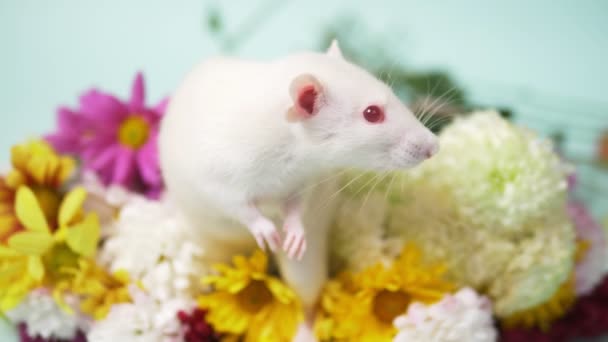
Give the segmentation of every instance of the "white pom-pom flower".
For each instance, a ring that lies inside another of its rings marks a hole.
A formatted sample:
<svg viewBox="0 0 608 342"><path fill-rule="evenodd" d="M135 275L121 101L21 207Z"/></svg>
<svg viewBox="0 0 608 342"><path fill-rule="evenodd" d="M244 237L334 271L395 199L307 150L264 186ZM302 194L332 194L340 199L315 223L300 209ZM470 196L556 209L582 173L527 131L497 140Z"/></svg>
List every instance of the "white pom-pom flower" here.
<svg viewBox="0 0 608 342"><path fill-rule="evenodd" d="M133 200L141 197L140 195L131 192L127 189L117 184L111 184L107 186L103 184L95 173L90 171L84 171L80 183L87 191L87 197L83 206L86 211L96 212L99 218L102 229L102 236L107 236L110 232L113 223L121 207Z"/></svg>
<svg viewBox="0 0 608 342"><path fill-rule="evenodd" d="M123 269L129 272L130 276L141 281L145 289L153 298L163 301L176 298L191 299L201 290L200 278L206 274L209 270L203 260L203 252L192 231L177 210L167 201L152 201L141 198L137 198L126 204L121 211L113 230L113 234L105 242L100 252L100 262L107 265L113 271Z"/></svg>
<svg viewBox="0 0 608 342"><path fill-rule="evenodd" d="M488 299L480 296L471 289L465 288L453 295L447 295L439 302L432 305L426 305L419 303L414 303L410 305L406 314L395 319L395 323L398 333L393 341L398 342L422 341L429 342L492 342L497 340L497 333L493 323L491 306Z"/></svg>
<svg viewBox="0 0 608 342"><path fill-rule="evenodd" d="M123 303L114 305L104 319L95 323L87 336L88 341L93 342L127 341L138 342L176 342L182 340L183 331L177 318L176 313L180 310L188 310L195 304L178 298L161 302L151 297L133 285L129 290L134 303Z"/></svg>
<svg viewBox="0 0 608 342"><path fill-rule="evenodd" d="M69 313L58 305L51 295L50 292L44 289L38 289L30 292L26 298L16 307L5 313L9 320L14 324L25 323L27 326L27 331L28 335L33 337L37 336L47 339L53 339L70 340L74 338L78 330L86 332L90 324L90 319L74 310L77 306L76 299L69 296L65 298L66 303L73 309L73 313Z"/></svg>
<svg viewBox="0 0 608 342"><path fill-rule="evenodd" d="M542 219L564 205L567 186L564 165L558 155L554 152L550 141L539 137L529 130L516 126L493 111L473 113L466 117L457 119L442 132L440 138L441 149L438 154L413 172L432 178L435 186L448 192L459 202L458 209L460 213L470 219L474 224L508 234L521 231L527 222L537 219Z"/></svg>

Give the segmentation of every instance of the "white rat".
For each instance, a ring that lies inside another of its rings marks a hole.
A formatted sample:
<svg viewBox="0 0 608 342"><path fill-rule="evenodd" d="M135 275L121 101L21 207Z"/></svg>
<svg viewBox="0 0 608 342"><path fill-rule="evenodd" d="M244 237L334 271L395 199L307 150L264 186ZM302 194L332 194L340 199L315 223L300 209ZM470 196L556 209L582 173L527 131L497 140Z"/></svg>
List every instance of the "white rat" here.
<svg viewBox="0 0 608 342"><path fill-rule="evenodd" d="M326 53L299 53L269 62L259 62L220 57L207 60L191 71L172 97L162 123L159 138L160 162L169 195L193 225L198 226L206 242L205 250L210 259L223 260L257 243L262 249L266 243L273 252L281 247L281 237L272 220L263 214L259 206L268 200L280 204L283 218L284 240L282 246L286 253L278 253L282 275L300 296L309 314L327 277L327 233L331 220L331 205L322 205L333 198L334 188L326 183L312 191L305 191L333 170L352 167L375 170L389 170L413 167L438 152L438 140L394 94L389 87L361 68L345 60L335 40ZM311 249L304 254L308 240Z"/></svg>
<svg viewBox="0 0 608 342"><path fill-rule="evenodd" d="M387 86L361 68L344 60L335 40L327 53L298 53L268 63L226 58L209 59L195 68L173 95L162 123L159 139L160 161L169 193L195 222L197 216L212 214L240 223L230 230L223 226L216 233L227 239L241 238L247 228L262 249L266 243L275 253L281 244L281 237L274 224L259 211L257 206L262 200L282 200L285 210L283 248L290 258L301 258L306 248L305 230L301 222L301 201L298 193L322 174L341 167L353 167L382 170L412 167L436 153L438 149L437 138L416 119Z"/></svg>

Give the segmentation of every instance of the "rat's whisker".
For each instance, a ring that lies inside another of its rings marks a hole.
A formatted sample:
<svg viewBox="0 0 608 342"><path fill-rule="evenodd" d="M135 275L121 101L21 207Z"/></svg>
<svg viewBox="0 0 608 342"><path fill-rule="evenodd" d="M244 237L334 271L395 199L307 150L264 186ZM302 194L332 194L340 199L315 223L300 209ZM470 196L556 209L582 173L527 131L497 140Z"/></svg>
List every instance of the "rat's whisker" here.
<svg viewBox="0 0 608 342"><path fill-rule="evenodd" d="M434 97L434 93L436 88L441 84L441 78L433 87L430 92L425 95L425 104L427 99L430 99ZM422 122L424 122L424 117L429 108L431 108L432 105L428 107L425 107L423 114L419 120ZM431 79L427 78L427 82L430 82L430 80Z"/></svg>
<svg viewBox="0 0 608 342"><path fill-rule="evenodd" d="M456 93L454 93L451 95L441 103L433 110L433 115L432 113L431 118L434 120L429 119L425 124L430 128L437 124L436 121L440 121L443 119L448 119L454 116L454 114L450 113L434 118L432 117L439 111L444 107L449 105L452 101Z"/></svg>
<svg viewBox="0 0 608 342"><path fill-rule="evenodd" d="M432 129L436 127L441 124L448 122L453 119L454 116L455 118L455 115L447 115L445 116L441 116L436 118L428 125L429 129Z"/></svg>
<svg viewBox="0 0 608 342"><path fill-rule="evenodd" d="M355 177L344 185L331 195L317 207L313 211L317 211L321 209L325 206L330 203L331 200L337 196L344 190L349 186L360 178L364 176L365 174L366 173L362 172L357 176Z"/></svg>
<svg viewBox="0 0 608 342"><path fill-rule="evenodd" d="M375 175L358 189L354 194L353 196L357 196L361 191L362 190L367 187L367 186L378 178L381 174L379 173L375 173Z"/></svg>
<svg viewBox="0 0 608 342"><path fill-rule="evenodd" d="M385 192L385 200L388 200L388 196L390 192L390 188L391 188L395 179L397 175L397 172L392 172L392 176L390 181Z"/></svg>
<svg viewBox="0 0 608 342"><path fill-rule="evenodd" d="M452 87L447 91L439 97L434 100L431 105L431 109L439 102L443 100L444 96L448 95L448 94L452 93L453 94L449 96L453 96L454 92L456 89L455 85L454 87ZM428 116L423 123L426 124L441 107L436 107L435 111L431 111L432 114ZM452 97L448 98L451 99L451 98Z"/></svg>
<svg viewBox="0 0 608 342"><path fill-rule="evenodd" d="M385 179L388 174L390 174L390 171L384 171L383 173L380 173L375 177L373 178L377 178L379 176L380 176L378 179L372 186L366 195L362 204L359 209L360 210L362 210L366 203L369 198L369 197L376 187L377 186Z"/></svg>
<svg viewBox="0 0 608 342"><path fill-rule="evenodd" d="M436 112L437 112L438 108L436 105L437 103L442 101L442 97L449 93L450 92L455 89L455 88L448 91L441 96L437 98L430 104L429 109L429 115L424 119L423 124L425 124L426 125L433 117Z"/></svg>
<svg viewBox="0 0 608 342"><path fill-rule="evenodd" d="M331 176L327 177L322 180L304 188L304 189L293 194L287 198L288 200L297 197L310 190L324 183L334 179L342 175L351 170L350 168L346 168L342 170L343 171L333 173L333 171Z"/></svg>

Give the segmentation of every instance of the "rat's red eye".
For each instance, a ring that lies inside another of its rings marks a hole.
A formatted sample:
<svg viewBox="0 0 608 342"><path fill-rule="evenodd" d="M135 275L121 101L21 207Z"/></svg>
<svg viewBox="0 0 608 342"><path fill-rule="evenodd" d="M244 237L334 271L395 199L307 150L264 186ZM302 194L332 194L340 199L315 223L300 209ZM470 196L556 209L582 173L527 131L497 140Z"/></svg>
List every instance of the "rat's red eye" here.
<svg viewBox="0 0 608 342"><path fill-rule="evenodd" d="M375 105L371 105L366 108L363 113L364 117L368 122L373 123L380 123L384 121L384 114L383 110L379 107Z"/></svg>

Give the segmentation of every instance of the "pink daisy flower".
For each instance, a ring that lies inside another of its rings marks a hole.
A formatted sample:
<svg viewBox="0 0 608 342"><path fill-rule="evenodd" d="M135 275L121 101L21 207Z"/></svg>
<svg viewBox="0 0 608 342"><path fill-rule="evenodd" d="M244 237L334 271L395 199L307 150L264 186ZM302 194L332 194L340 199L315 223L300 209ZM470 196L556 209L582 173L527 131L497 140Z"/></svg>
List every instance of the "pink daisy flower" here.
<svg viewBox="0 0 608 342"><path fill-rule="evenodd" d="M114 184L121 185L132 191L142 193L151 198L157 197L162 190L163 184L158 163L157 140L159 124L166 107L167 99L152 107L145 107L145 90L143 75L138 72L133 83L130 99L124 102L112 95L93 89L80 96L80 107L77 111L61 108L58 114L58 132L46 138L61 152L74 154L82 160L85 169L93 171L105 185Z"/></svg>
<svg viewBox="0 0 608 342"><path fill-rule="evenodd" d="M584 203L576 198L573 193L576 187L576 175L572 174L569 178L569 184L570 196L567 206L567 211L574 225L578 240L585 244L586 249L580 260L577 261L575 268L575 282L576 294L580 296L589 294L603 280L605 273L605 263L608 256L608 247L604 231L600 224L596 221L588 210Z"/></svg>

